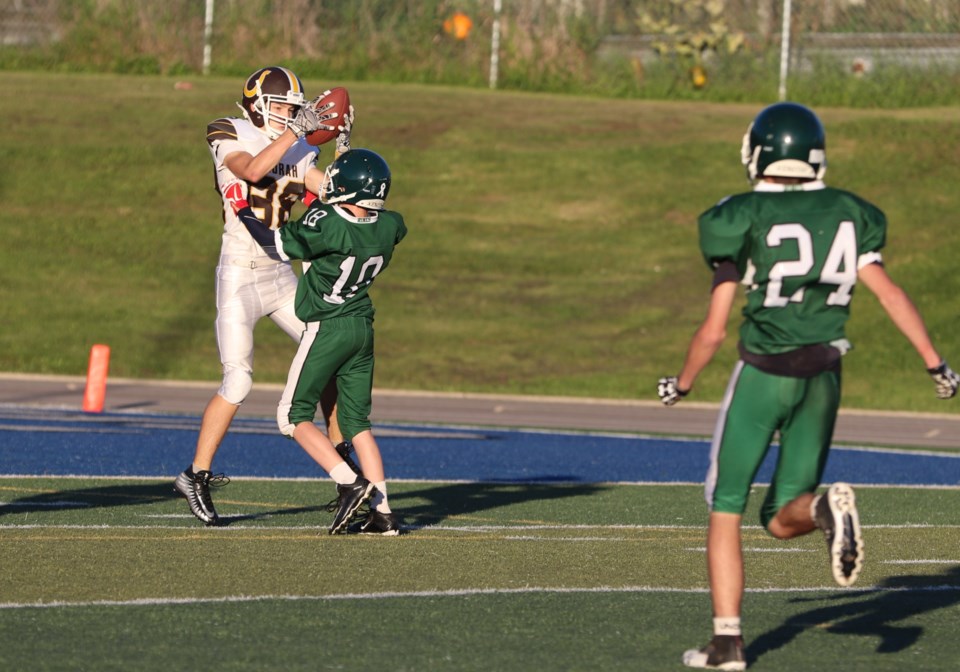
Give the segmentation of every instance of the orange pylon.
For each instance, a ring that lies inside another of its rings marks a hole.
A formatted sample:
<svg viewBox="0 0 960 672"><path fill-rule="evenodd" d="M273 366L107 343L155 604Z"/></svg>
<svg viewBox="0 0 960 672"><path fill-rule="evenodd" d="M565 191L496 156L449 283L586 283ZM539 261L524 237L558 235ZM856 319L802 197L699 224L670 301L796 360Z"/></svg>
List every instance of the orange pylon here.
<svg viewBox="0 0 960 672"><path fill-rule="evenodd" d="M108 345L98 344L92 346L89 359L87 378L82 410L85 412L98 413L102 412L104 408L107 376L109 367L110 349Z"/></svg>

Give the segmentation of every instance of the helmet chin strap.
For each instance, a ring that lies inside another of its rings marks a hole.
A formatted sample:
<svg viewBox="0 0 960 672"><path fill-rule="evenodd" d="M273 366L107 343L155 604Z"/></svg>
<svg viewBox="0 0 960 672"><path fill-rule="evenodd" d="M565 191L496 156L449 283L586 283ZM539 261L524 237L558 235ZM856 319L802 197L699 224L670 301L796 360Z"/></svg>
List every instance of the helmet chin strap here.
<svg viewBox="0 0 960 672"><path fill-rule="evenodd" d="M269 104L266 105L268 109L262 110L258 110L257 113L263 121L263 126L257 125L252 119L249 111L238 101L237 105L243 113L244 118L252 124L256 128L270 139L275 140L280 137L287 128L287 124L292 120L290 117L283 117L269 111ZM270 123L271 119L278 120L283 119L283 128L279 129L273 127Z"/></svg>
<svg viewBox="0 0 960 672"><path fill-rule="evenodd" d="M280 136L284 131L272 128L269 124L269 119L265 115L261 114L265 124L264 126L258 126L251 117L249 112L241 103L237 102L236 105L241 110L243 117L255 127L259 131L265 135L271 140L274 140Z"/></svg>
<svg viewBox="0 0 960 672"><path fill-rule="evenodd" d="M281 130L276 129L271 126L267 119L263 127L256 127L259 131L263 133L271 140L276 140L282 134L285 129Z"/></svg>

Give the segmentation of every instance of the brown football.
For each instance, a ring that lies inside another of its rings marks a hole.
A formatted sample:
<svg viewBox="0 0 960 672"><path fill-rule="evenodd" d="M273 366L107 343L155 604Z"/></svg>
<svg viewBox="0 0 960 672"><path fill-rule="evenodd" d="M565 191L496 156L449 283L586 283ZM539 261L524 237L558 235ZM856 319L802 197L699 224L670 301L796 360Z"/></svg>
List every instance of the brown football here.
<svg viewBox="0 0 960 672"><path fill-rule="evenodd" d="M331 102L335 106L320 115L335 112L338 117L321 122L325 125L336 127L341 124L344 116L349 113L350 100L347 89L343 87L336 87L325 92L316 104L318 111ZM330 130L319 129L306 136L306 140L309 144L317 146L331 141L339 135L339 130Z"/></svg>

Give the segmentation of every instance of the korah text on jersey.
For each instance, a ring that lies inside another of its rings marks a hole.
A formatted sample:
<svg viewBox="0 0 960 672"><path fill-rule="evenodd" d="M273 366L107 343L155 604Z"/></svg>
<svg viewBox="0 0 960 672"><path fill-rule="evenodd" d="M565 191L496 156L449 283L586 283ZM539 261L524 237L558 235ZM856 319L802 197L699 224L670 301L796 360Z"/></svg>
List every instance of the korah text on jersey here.
<svg viewBox="0 0 960 672"><path fill-rule="evenodd" d="M281 162L276 165L271 171L271 175L291 177L295 178L299 177L297 164L285 164Z"/></svg>

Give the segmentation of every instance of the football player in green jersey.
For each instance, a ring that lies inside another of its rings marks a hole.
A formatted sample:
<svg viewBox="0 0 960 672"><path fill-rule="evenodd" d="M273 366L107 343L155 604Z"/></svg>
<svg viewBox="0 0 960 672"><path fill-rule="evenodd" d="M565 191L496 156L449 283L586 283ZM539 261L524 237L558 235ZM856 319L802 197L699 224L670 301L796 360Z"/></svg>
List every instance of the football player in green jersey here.
<svg viewBox="0 0 960 672"><path fill-rule="evenodd" d="M370 501L370 513L356 528L362 533L394 536L400 533L400 522L389 506L382 458L369 423L374 365L374 308L367 290L389 264L395 247L408 232L401 214L384 209L392 178L389 167L380 155L366 149L352 149L335 159L326 171L319 201L315 201L299 220L270 231L247 206L237 215L267 254L272 250L283 259L299 259L310 263L297 285L295 310L305 326L278 408L278 424L283 435L291 436L337 482L338 498L329 532L333 534L345 532L363 503ZM355 447L363 474L358 474L314 423L320 397L331 379L336 379L338 424L343 437Z"/></svg>
<svg viewBox="0 0 960 672"><path fill-rule="evenodd" d="M724 397L712 444L705 492L710 511L706 554L714 615L714 637L704 648L686 651L682 662L696 668L739 670L746 669L740 621L744 574L739 528L753 479L778 432L780 447L775 473L761 509L761 524L777 539L789 539L821 529L826 536L833 576L842 587L854 583L863 563L863 546L854 492L847 483L834 483L824 494L816 495L830 446L840 399L840 359L850 347L844 329L855 284L859 281L875 294L886 313L917 351L934 382L939 398L954 397L960 381L934 347L919 312L905 292L888 276L880 257L887 230L883 211L852 193L825 186L825 130L811 109L792 103L778 103L761 110L744 136L741 155L754 189L722 200L699 217L700 250L715 275L707 315L691 339L680 374L659 379L658 394L664 404L673 405L690 392L697 377L721 346L739 283L745 285L747 295L739 337L739 357Z"/></svg>

